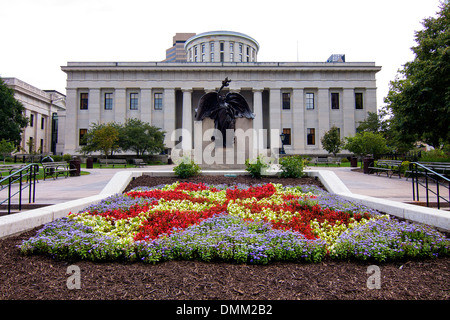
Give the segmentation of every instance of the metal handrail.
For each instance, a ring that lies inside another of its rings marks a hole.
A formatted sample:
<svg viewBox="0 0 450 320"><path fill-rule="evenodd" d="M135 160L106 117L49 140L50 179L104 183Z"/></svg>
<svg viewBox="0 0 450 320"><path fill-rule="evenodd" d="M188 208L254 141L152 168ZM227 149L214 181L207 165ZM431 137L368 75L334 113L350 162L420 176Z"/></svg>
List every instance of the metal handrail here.
<svg viewBox="0 0 450 320"><path fill-rule="evenodd" d="M438 209L440 209L440 205L441 199L446 202L450 205L450 179L428 167L427 166L417 162L410 162L410 169L412 173L412 181L413 201L419 201L419 185L425 188L426 192L426 201L428 207L429 205L429 193L436 195ZM440 194L440 186L448 189L449 195L448 200ZM436 193L431 189L429 183L429 179L436 183ZM423 177L424 176L425 180L425 184L419 183L419 171ZM422 171L417 170L420 168Z"/></svg>
<svg viewBox="0 0 450 320"><path fill-rule="evenodd" d="M9 175L1 179L0 180L0 192L8 187L8 196L4 201L0 201L0 205L5 204L3 203L8 202L8 214L12 213L11 212L11 200L15 195L19 194L19 210L23 209L22 208L22 191L27 188L29 188L28 196L29 198L29 203L35 202L35 194L36 176L39 171L39 164L35 163L31 163L15 171L11 170ZM16 192L12 193L12 185L16 183L20 185Z"/></svg>

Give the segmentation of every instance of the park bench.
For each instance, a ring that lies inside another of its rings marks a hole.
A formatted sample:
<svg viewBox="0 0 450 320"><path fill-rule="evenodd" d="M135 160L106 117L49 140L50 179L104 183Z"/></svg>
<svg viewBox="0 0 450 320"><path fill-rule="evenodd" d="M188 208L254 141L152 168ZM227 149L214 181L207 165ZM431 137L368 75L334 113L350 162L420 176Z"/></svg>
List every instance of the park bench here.
<svg viewBox="0 0 450 320"><path fill-rule="evenodd" d="M317 157L314 162L315 166L316 166L319 164L325 164L327 165L332 164L336 164L340 166L341 161L340 158L336 158L322 157Z"/></svg>
<svg viewBox="0 0 450 320"><path fill-rule="evenodd" d="M43 162L41 163L43 170L43 177L44 181L48 176L53 177L53 179L55 179L59 176L61 175L66 177L67 178L72 171L76 171L76 168L71 168L69 163L65 161L60 161L62 162Z"/></svg>
<svg viewBox="0 0 450 320"><path fill-rule="evenodd" d="M146 165L146 164L143 159L133 159L133 164L134 162L135 167L142 167Z"/></svg>
<svg viewBox="0 0 450 320"><path fill-rule="evenodd" d="M124 165L125 168L127 164L127 163L126 159L99 159L100 168L101 167L105 165L112 165L113 169L115 166L116 165Z"/></svg>
<svg viewBox="0 0 450 320"><path fill-rule="evenodd" d="M9 176L9 175L25 166L26 166L26 164L23 164L19 165L0 165L0 178Z"/></svg>
<svg viewBox="0 0 450 320"><path fill-rule="evenodd" d="M446 162L418 162L419 164L424 166L445 177L449 178L450 176L450 163ZM418 165L417 169L417 173L421 175L425 175L425 171L420 167ZM405 172L409 175L408 176L412 174L411 168L410 168ZM428 175L434 175L430 172L427 172Z"/></svg>
<svg viewBox="0 0 450 320"><path fill-rule="evenodd" d="M400 160L378 160L374 166L369 166L370 171L374 171L376 175L380 175L382 172L386 173L388 177L392 177L392 175L397 174L398 174L399 178L401 178L401 171L402 161Z"/></svg>

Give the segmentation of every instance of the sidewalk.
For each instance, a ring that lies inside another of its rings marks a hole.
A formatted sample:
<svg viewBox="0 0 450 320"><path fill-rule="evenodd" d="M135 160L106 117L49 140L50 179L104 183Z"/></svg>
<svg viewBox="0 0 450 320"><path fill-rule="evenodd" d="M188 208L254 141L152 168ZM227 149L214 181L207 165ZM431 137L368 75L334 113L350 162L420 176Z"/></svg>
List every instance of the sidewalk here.
<svg viewBox="0 0 450 320"><path fill-rule="evenodd" d="M164 165L160 166L151 166L144 168L106 169L83 169L91 174L74 177L53 179L41 180L36 185L36 204L43 204L47 205L56 204L91 196L99 194L117 172L124 171L172 171L173 165ZM412 202L412 185L411 180L406 181L406 178L380 176L363 174L364 173L352 171L350 167L309 167L308 170L330 170L334 172L352 193L401 202ZM5 199L7 194L6 190L0 192L0 199ZM23 204L28 203L28 190L23 199ZM18 203L15 196L13 203Z"/></svg>
<svg viewBox="0 0 450 320"><path fill-rule="evenodd" d="M67 178L59 177L56 179L48 178L45 180L40 180L36 185L35 203L41 205L52 205L95 195L99 194L117 172L124 171L163 171L172 170L173 165L161 165L157 166L151 166L144 168L136 168L132 167L128 168L112 169L83 169L83 171L87 171L91 174ZM21 204L28 204L28 189L25 189ZM7 190L0 191L0 199L7 199ZM18 204L18 196L14 196L12 203Z"/></svg>
<svg viewBox="0 0 450 320"><path fill-rule="evenodd" d="M413 202L412 191L412 183L411 179L407 180L403 176L400 180L397 175L390 178L385 175L365 174L361 172L352 171L353 168L347 167L308 167L312 170L329 170L333 171L352 193L400 202L407 203ZM422 193L421 199L424 199L424 193Z"/></svg>

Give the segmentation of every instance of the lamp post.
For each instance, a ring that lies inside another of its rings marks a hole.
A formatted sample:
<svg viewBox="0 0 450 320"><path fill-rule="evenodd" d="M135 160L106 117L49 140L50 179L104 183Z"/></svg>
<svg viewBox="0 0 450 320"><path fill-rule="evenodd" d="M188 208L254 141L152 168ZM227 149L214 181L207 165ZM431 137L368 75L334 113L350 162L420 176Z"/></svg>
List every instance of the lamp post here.
<svg viewBox="0 0 450 320"><path fill-rule="evenodd" d="M280 154L286 154L284 148L285 141L286 135L287 134L282 133L280 134L281 142L281 147Z"/></svg>

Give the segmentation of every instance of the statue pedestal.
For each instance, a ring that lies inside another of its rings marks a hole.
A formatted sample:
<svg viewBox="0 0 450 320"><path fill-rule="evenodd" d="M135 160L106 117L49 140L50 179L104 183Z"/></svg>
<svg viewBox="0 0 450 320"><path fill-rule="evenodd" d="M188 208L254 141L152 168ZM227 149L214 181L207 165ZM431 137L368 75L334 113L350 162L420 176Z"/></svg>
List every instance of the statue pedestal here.
<svg viewBox="0 0 450 320"><path fill-rule="evenodd" d="M201 121L194 121L194 141L193 160L203 169L246 169L245 162L248 159L254 159L260 154L267 156L273 156L269 150L263 147L264 132L258 132L253 129L253 123L252 119L242 118L236 118L235 130L227 130L227 146L223 146L222 133L214 128L214 121L208 117Z"/></svg>

